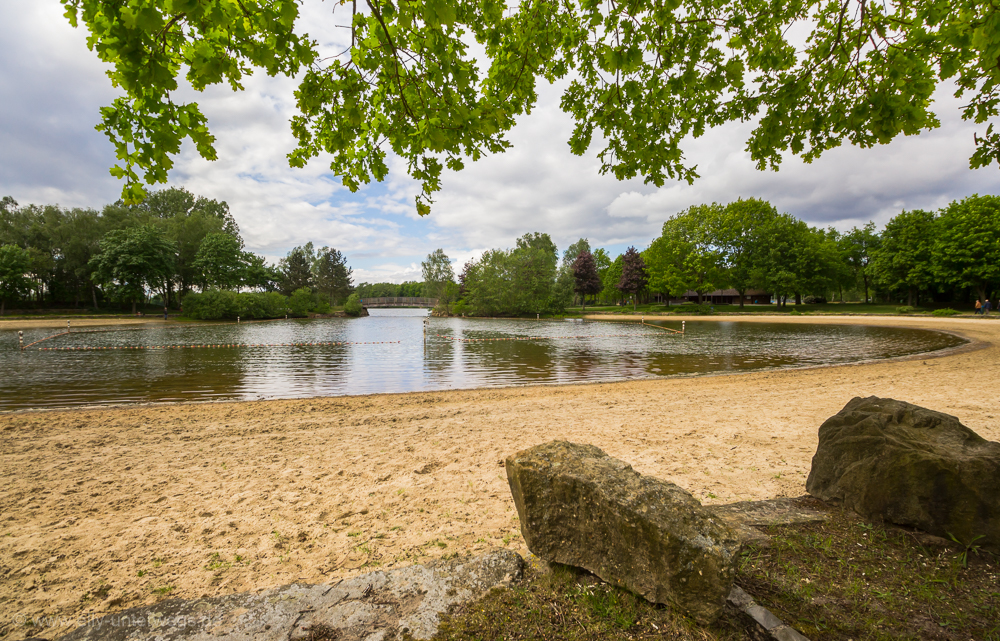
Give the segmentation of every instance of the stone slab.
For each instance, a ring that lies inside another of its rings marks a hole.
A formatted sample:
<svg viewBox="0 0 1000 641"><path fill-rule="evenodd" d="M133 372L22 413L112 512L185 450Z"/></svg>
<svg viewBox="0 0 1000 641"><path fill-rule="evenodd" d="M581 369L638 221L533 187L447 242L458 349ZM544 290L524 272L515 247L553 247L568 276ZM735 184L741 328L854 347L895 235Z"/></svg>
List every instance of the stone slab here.
<svg viewBox="0 0 1000 641"><path fill-rule="evenodd" d="M385 641L409 634L415 639L428 639L436 633L440 615L452 606L479 598L493 588L508 585L522 574L524 563L520 555L508 550L497 550L483 555L375 572L327 585L291 584L253 593L242 593L196 600L173 599L150 606L130 609L98 619L61 637L60 641L289 641L312 639L336 639L340 641Z"/></svg>

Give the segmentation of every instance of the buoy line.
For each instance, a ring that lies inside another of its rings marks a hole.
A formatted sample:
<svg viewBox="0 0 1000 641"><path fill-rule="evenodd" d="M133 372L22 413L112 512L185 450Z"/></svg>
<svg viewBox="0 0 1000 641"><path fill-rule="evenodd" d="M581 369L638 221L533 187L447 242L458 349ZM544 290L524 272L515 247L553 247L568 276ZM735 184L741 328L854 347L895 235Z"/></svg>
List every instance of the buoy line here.
<svg viewBox="0 0 1000 641"><path fill-rule="evenodd" d="M482 339L468 338L460 338L438 334L434 334L434 336L457 342L487 342L510 341L527 341L536 340L559 339L597 338L612 337L632 337L644 335L648 336L659 335L654 333L647 333L643 334L610 334L588 335L547 336L510 337L500 338L486 338Z"/></svg>
<svg viewBox="0 0 1000 641"><path fill-rule="evenodd" d="M647 327L651 327L665 331L671 332L677 334L681 334L685 333L681 330L678 330L648 323L643 320L640 324Z"/></svg>
<svg viewBox="0 0 1000 641"><path fill-rule="evenodd" d="M354 345L397 344L402 341L367 341L365 342L313 342L262 344L229 343L215 344L152 345L148 346L90 346L68 347L45 347L37 348L37 351L107 351L188 349L209 348L250 348L283 347L339 346Z"/></svg>
<svg viewBox="0 0 1000 641"><path fill-rule="evenodd" d="M61 336L72 333L73 332L67 331L59 333L45 337L23 346L21 349L25 350L32 346L45 341Z"/></svg>
<svg viewBox="0 0 1000 641"><path fill-rule="evenodd" d="M21 347L24 350L45 341L69 334L96 333L106 333L122 331L134 331L148 329L144 326L137 327L133 326L122 327L116 326L103 329L98 329L84 330L82 329L68 330L39 339ZM259 319L231 322L186 323L174 324L167 326L168 329L196 327L214 326L212 327L257 323L271 322L290 319L286 318L264 319Z"/></svg>

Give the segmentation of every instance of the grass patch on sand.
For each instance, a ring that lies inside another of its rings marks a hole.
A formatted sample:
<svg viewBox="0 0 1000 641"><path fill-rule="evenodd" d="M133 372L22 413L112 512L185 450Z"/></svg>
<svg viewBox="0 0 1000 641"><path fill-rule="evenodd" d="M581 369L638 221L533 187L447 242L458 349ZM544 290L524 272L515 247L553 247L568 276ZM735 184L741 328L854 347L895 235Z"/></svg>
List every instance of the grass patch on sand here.
<svg viewBox="0 0 1000 641"><path fill-rule="evenodd" d="M476 641L545 639L558 640L581 640L630 639L735 640L744 638L742 630L734 620L725 617L710 628L705 628L663 606L655 605L627 591L607 584L589 573L568 566L554 565L551 572L543 573L529 569L520 583L508 589L496 589L478 601L462 606L449 616L444 616L434 640Z"/></svg>
<svg viewBox="0 0 1000 641"><path fill-rule="evenodd" d="M900 528L870 524L848 511L830 508L829 521L764 528L771 537L768 543L747 547L741 556L736 582L764 607L813 641L907 639L1000 641L1000 558L973 546L948 545ZM509 589L497 589L478 601L466 604L445 617L435 639L442 641L484 641L544 639L575 641L613 639L735 640L747 638L742 619L729 610L712 626L702 627L667 607L651 604L625 590L607 584L585 571L558 565L548 574L529 569L521 582Z"/></svg>
<svg viewBox="0 0 1000 641"><path fill-rule="evenodd" d="M832 508L828 522L765 528L772 538L768 546L747 549L742 558L738 582L756 600L813 641L840 639L942 639L1000 641L1000 558L973 545L946 545L942 539L932 544L933 538L897 527L867 523L852 512Z"/></svg>

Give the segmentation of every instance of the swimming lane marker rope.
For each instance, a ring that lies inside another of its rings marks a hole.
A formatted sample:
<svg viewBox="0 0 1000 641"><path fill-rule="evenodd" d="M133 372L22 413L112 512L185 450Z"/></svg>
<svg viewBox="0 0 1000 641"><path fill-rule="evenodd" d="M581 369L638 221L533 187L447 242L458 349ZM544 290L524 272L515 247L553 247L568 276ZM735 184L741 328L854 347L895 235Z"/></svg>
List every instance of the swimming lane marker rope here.
<svg viewBox="0 0 1000 641"><path fill-rule="evenodd" d="M449 340L456 342L487 342L510 341L524 341L554 339L604 338L605 337L633 337L638 336L635 334L611 334L589 335L551 336L508 337L506 338L486 338L482 339L464 338L460 338L439 334L435 334L434 336ZM654 335L650 332L648 335Z"/></svg>
<svg viewBox="0 0 1000 641"><path fill-rule="evenodd" d="M684 334L686 327L686 321L682 321L682 329L678 330L651 324L645 322L643 317L640 324L647 327L652 327L658 329L674 333L675 334Z"/></svg>
<svg viewBox="0 0 1000 641"><path fill-rule="evenodd" d="M313 342L291 343L261 344L244 344L240 343L212 344L168 345L134 346L110 346L106 347L96 346L36 348L39 351L106 351L129 350L158 350L181 349L214 348L253 348L276 347L342 346L355 345L397 344L402 341L373 341L371 342Z"/></svg>
<svg viewBox="0 0 1000 641"><path fill-rule="evenodd" d="M26 345L22 345L21 348L23 350L27 349L39 343L61 336L72 333L69 330L64 332L58 333L35 341Z"/></svg>

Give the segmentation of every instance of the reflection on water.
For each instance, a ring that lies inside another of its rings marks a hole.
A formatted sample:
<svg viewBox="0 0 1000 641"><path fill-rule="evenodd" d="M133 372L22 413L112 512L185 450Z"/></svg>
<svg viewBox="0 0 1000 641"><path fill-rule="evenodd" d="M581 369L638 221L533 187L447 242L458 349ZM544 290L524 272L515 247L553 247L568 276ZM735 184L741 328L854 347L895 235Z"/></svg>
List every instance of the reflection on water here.
<svg viewBox="0 0 1000 641"><path fill-rule="evenodd" d="M687 335L679 336L635 323L431 318L426 343L423 339L424 310L372 310L369 318L301 321L287 320L260 323L119 327L76 332L44 342L42 347L171 345L190 344L401 341L397 343L309 347L274 347L120 351L18 351L16 331L0 331L0 409L150 401L280 398L449 389L533 383L567 383L832 364L898 356L952 347L964 341L951 335L923 330L880 327L723 322L687 322ZM57 332L53 329L25 330L25 344ZM482 340L517 338L542 337L531 340ZM661 322L675 328L679 323Z"/></svg>

